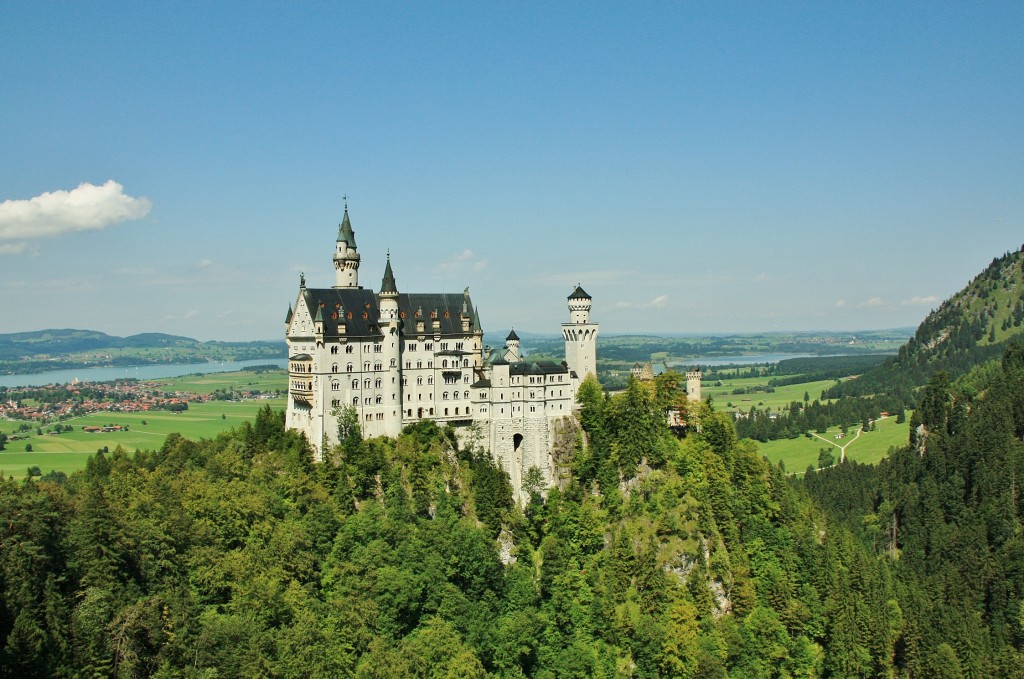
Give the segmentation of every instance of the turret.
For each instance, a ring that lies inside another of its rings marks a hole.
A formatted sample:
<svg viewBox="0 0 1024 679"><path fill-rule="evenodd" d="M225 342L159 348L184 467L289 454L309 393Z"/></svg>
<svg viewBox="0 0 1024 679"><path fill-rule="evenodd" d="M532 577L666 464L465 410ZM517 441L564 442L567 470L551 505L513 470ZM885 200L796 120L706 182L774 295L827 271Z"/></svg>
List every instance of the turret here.
<svg viewBox="0 0 1024 679"><path fill-rule="evenodd" d="M382 378L379 394L381 402L375 403L383 417L383 426L379 433L396 438L400 433L402 425L402 377L400 369L401 335L402 322L399 311L399 295L389 256L388 257L379 295L379 312L378 325L382 336Z"/></svg>
<svg viewBox="0 0 1024 679"><path fill-rule="evenodd" d="M565 348L566 363L575 376L576 385L589 374L596 374L596 340L599 328L598 324L590 322L591 296L584 291L581 286L577 286L567 299L570 316L569 322L562 325Z"/></svg>
<svg viewBox="0 0 1024 679"><path fill-rule="evenodd" d="M339 227L335 253L333 259L336 272L336 279L335 288L359 288L358 279L358 272L360 260L353 231L347 209L346 202L343 220Z"/></svg>
<svg viewBox="0 0 1024 679"><path fill-rule="evenodd" d="M699 367L694 366L691 370L686 373L686 387L687 399L690 401L701 401L701 373Z"/></svg>
<svg viewBox="0 0 1024 679"><path fill-rule="evenodd" d="M516 362L521 360L520 339L513 329L512 329L506 339L506 352L505 359L510 362Z"/></svg>

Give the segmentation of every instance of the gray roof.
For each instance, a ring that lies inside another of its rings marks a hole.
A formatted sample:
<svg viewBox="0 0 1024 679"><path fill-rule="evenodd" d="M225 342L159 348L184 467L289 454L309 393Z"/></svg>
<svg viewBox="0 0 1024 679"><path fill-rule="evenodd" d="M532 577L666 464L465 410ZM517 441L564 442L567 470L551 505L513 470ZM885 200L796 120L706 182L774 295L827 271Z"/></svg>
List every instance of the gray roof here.
<svg viewBox="0 0 1024 679"><path fill-rule="evenodd" d="M398 291L389 256L388 257L385 272L382 280L381 293L397 293Z"/></svg>
<svg viewBox="0 0 1024 679"><path fill-rule="evenodd" d="M573 292L569 295L568 299L592 299L592 297L578 285Z"/></svg>
<svg viewBox="0 0 1024 679"><path fill-rule="evenodd" d="M511 363L509 369L510 375L528 375L568 373L568 367L564 362L559 364L549 361L536 361L532 362L522 361L521 362Z"/></svg>
<svg viewBox="0 0 1024 679"><path fill-rule="evenodd" d="M378 338L383 336L378 327L379 314L378 297L374 291L360 288L304 288L299 290L310 312L315 315L321 308L325 337L339 336L338 328L341 323L345 325L345 337ZM438 333L448 336L468 334L462 331L461 317L464 296L460 293L398 293L399 316L403 321L403 333L407 335L419 334L416 330L416 321L422 320L424 324L424 335L434 334L431 313L436 311L436 319L439 323ZM471 328L473 324L473 312L469 312ZM471 303L468 308L473 309Z"/></svg>

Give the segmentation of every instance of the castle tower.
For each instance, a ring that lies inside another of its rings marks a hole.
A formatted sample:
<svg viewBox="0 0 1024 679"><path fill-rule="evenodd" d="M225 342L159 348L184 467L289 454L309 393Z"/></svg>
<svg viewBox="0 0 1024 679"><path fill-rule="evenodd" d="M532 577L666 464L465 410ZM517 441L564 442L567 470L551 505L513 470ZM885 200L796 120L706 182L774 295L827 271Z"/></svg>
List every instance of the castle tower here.
<svg viewBox="0 0 1024 679"><path fill-rule="evenodd" d="M577 378L580 382L589 374L596 374L596 342L599 325L590 321L590 312L593 298L578 285L568 298L568 306L570 313L570 321L561 325L565 342L565 356L569 369L576 373Z"/></svg>
<svg viewBox="0 0 1024 679"><path fill-rule="evenodd" d="M376 431L381 434L395 438L400 434L402 426L402 376L400 366L401 336L401 324L398 299L399 295L390 261L389 255L379 295L379 313L378 326L383 335L382 344L382 385L379 392L381 399L375 410L383 415L383 428Z"/></svg>
<svg viewBox="0 0 1024 679"><path fill-rule="evenodd" d="M343 220L339 227L336 249L333 259L336 272L336 280L334 288L359 288L358 279L358 271L360 260L353 231L348 214L346 202Z"/></svg>
<svg viewBox="0 0 1024 679"><path fill-rule="evenodd" d="M691 370L686 373L686 385L687 399L690 401L701 401L701 373L699 367L694 366Z"/></svg>
<svg viewBox="0 0 1024 679"><path fill-rule="evenodd" d="M520 339L513 329L512 329L506 339L506 350L505 359L510 362L517 362L522 359L520 343Z"/></svg>

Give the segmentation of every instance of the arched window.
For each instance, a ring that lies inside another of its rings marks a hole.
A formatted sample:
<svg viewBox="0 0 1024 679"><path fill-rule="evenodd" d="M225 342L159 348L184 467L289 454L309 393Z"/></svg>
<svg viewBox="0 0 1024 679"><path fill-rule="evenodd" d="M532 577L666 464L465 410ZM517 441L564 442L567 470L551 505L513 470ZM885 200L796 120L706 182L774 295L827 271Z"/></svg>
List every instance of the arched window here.
<svg viewBox="0 0 1024 679"><path fill-rule="evenodd" d="M448 367L448 363L447 359L446 359L442 361L442 368L446 368Z"/></svg>
<svg viewBox="0 0 1024 679"><path fill-rule="evenodd" d="M352 401L352 405L355 406L359 405L358 404L358 397L353 397Z"/></svg>
<svg viewBox="0 0 1024 679"><path fill-rule="evenodd" d="M368 362L364 362L364 372L366 372L370 371L370 362L366 361Z"/></svg>
<svg viewBox="0 0 1024 679"><path fill-rule="evenodd" d="M392 358L390 362L390 366L392 367L396 367L397 363L397 359L396 358Z"/></svg>
<svg viewBox="0 0 1024 679"><path fill-rule="evenodd" d="M339 368L337 363L333 363L335 364L332 364L332 373L337 373Z"/></svg>
<svg viewBox="0 0 1024 679"><path fill-rule="evenodd" d="M420 377L417 377L417 385L421 385L423 384L423 380L422 376L418 376Z"/></svg>
<svg viewBox="0 0 1024 679"><path fill-rule="evenodd" d="M465 391L464 393L464 397L465 399L469 399L470 395L469 391Z"/></svg>
<svg viewBox="0 0 1024 679"><path fill-rule="evenodd" d="M375 386L376 388L380 388L382 386L382 382L381 378L377 378L375 381Z"/></svg>
<svg viewBox="0 0 1024 679"><path fill-rule="evenodd" d="M333 392L334 391L338 391L340 388L340 383L336 382L332 382L331 387Z"/></svg>
<svg viewBox="0 0 1024 679"><path fill-rule="evenodd" d="M379 362L374 364L374 369L375 371L379 371L382 370L382 363Z"/></svg>
<svg viewBox="0 0 1024 679"><path fill-rule="evenodd" d="M448 400L449 396L449 394L446 390L443 394L443 400Z"/></svg>
<svg viewBox="0 0 1024 679"><path fill-rule="evenodd" d="M382 402L382 397L381 395L377 395L375 400L376 404L381 404Z"/></svg>
<svg viewBox="0 0 1024 679"><path fill-rule="evenodd" d="M357 379L353 379L351 385L353 390L358 389L359 383Z"/></svg>
<svg viewBox="0 0 1024 679"><path fill-rule="evenodd" d="M347 345L345 351L345 353L349 354L353 353L353 346L351 345ZM349 317L351 317L351 314L349 314Z"/></svg>
<svg viewBox="0 0 1024 679"><path fill-rule="evenodd" d="M364 388L370 388L371 384L371 380L368 378L364 380Z"/></svg>
<svg viewBox="0 0 1024 679"><path fill-rule="evenodd" d="M348 363L347 366L347 372L350 373L353 371L353 365L352 363Z"/></svg>

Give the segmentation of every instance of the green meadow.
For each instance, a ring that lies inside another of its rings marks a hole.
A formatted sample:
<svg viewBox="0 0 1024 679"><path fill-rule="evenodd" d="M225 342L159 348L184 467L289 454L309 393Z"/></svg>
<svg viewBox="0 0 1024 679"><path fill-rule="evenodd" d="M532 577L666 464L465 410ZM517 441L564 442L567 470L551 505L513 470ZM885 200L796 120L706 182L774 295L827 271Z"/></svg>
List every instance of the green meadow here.
<svg viewBox="0 0 1024 679"><path fill-rule="evenodd" d="M253 420L258 410L267 404L274 409L283 409L287 401L284 397L260 400L192 402L186 411L175 412L163 410L133 413L97 413L60 422L74 427L74 431L47 435L46 430L54 425L42 425L43 435L36 435L36 425L28 432L16 432L21 422L0 421L0 430L9 435L29 436L25 439L7 442L5 451L0 451L0 475L22 478L29 467L38 466L43 473L55 470L70 473L84 467L89 456L104 448L111 451L120 446L127 451L159 449L169 434L178 433L189 439L211 438L248 420ZM240 372L188 376L159 380L167 390L206 394L222 389L273 391L286 388L287 380L284 370L262 373ZM128 426L128 431L90 433L81 430L85 425L102 427L109 425ZM32 445L32 452L25 452L26 445Z"/></svg>
<svg viewBox="0 0 1024 679"><path fill-rule="evenodd" d="M822 391L834 384L835 380L822 380L775 387L773 392L759 391L751 393L734 394L733 391L738 389L749 390L766 387L771 377L758 377L754 378L735 378L722 380L721 387L715 381L703 380L701 391L703 398L712 397L716 409L724 411L748 410L753 406L775 410L788 407L792 401L803 402L804 393L807 393L811 402L820 398Z"/></svg>
<svg viewBox="0 0 1024 679"><path fill-rule="evenodd" d="M820 450L827 447L837 463L840 457L840 446L846 444L846 459L862 463L875 464L888 455L890 448L905 446L909 439L909 422L896 423L895 415L876 421L876 431L863 432L853 441L857 428L848 429L848 437L838 440L833 437L843 430L839 427L830 428L827 433L822 435L827 441L814 436L803 436L793 439L785 439L758 443L761 453L774 464L781 461L787 471L800 474L804 473L808 466L816 467Z"/></svg>

